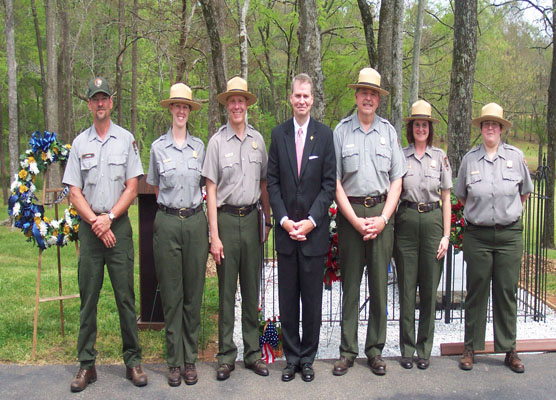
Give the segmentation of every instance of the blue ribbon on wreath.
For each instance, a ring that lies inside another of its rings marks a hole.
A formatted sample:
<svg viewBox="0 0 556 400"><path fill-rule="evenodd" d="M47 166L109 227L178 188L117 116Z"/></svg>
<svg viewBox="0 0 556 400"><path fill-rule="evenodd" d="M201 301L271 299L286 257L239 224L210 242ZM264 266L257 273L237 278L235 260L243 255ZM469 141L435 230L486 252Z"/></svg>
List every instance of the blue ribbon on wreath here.
<svg viewBox="0 0 556 400"><path fill-rule="evenodd" d="M40 131L35 131L32 135L30 140L30 144L32 151L36 154L40 154L40 152L47 152L50 148L52 144L56 141L56 133L47 131L45 131L42 137Z"/></svg>

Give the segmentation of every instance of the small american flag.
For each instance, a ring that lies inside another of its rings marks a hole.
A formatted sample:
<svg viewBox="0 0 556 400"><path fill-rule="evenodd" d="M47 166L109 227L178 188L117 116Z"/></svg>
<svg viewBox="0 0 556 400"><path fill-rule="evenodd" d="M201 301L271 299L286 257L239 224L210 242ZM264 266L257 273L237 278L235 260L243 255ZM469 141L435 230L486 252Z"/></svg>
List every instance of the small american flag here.
<svg viewBox="0 0 556 400"><path fill-rule="evenodd" d="M279 343L278 334L275 326L273 322L269 320L267 323L263 333L259 338L259 343L262 353L262 358L267 364L274 363L274 354L271 348L277 348Z"/></svg>

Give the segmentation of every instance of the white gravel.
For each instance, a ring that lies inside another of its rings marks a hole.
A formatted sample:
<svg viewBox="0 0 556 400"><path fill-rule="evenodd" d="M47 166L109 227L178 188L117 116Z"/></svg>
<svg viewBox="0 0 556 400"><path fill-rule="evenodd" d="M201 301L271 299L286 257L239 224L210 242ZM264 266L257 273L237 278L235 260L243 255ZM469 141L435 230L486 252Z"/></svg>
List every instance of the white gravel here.
<svg viewBox="0 0 556 400"><path fill-rule="evenodd" d="M523 317L518 317L517 330L517 339L531 339L556 338L556 313L546 306L546 321L538 322L534 321L531 316ZM463 320L456 319L446 325L444 321L444 316L437 310L437 318L435 326L435 334L432 355L436 356L440 355L440 343L464 342L464 327ZM316 359L336 359L339 355L340 334L341 328L339 322L323 322L321 328L319 347ZM265 269L264 308L266 318L279 315L278 306L277 274L274 268L268 265ZM331 291L325 290L323 294L323 320L340 320L340 282L334 282ZM387 339L383 352L383 356L388 357L400 356L399 347L399 323L395 321L388 321L387 328ZM238 361L243 359L243 345L241 331L241 300L238 289L238 294L236 298L234 337L235 342L238 347ZM397 285L389 285L389 313L399 316ZM359 357L365 357L364 347L367 325L367 321L361 321L359 325ZM493 326L492 321L487 322L486 341L493 341ZM366 296L365 278L361 286L361 303ZM523 314L522 310L518 310L518 315ZM394 278L390 275L390 284ZM366 315L364 309L360 315ZM391 298L395 299L394 305ZM454 315L459 315L457 310Z"/></svg>

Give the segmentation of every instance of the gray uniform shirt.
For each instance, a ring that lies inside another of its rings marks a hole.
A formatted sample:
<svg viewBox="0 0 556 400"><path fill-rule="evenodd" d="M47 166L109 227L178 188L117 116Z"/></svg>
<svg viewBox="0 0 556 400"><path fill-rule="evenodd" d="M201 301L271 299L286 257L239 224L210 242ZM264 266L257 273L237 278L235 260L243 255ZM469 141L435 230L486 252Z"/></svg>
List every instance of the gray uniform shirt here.
<svg viewBox="0 0 556 400"><path fill-rule="evenodd" d="M186 139L181 148L175 143L172 134L171 127L167 133L153 142L151 147L149 167L146 182L159 188L157 203L172 208L194 208L200 205L202 201L202 196L200 186L202 166L205 156L204 143L198 138L194 137L187 133Z"/></svg>
<svg viewBox="0 0 556 400"><path fill-rule="evenodd" d="M500 143L498 151L493 160L489 159L482 144L468 152L462 160L454 190L455 195L466 200L464 211L465 218L474 225L491 226L497 224L506 225L516 221L522 215L522 205L520 195L531 193L533 189L531 178L522 152L518 148L504 143Z"/></svg>
<svg viewBox="0 0 556 400"><path fill-rule="evenodd" d="M435 147L427 146L421 159L418 158L413 143L403 149L407 164L407 171L403 178L402 191L400 198L403 201L428 203L441 201L441 189L450 189L452 186L452 178L450 164L443 150Z"/></svg>
<svg viewBox="0 0 556 400"><path fill-rule="evenodd" d="M395 130L387 120L376 115L369 131L364 133L356 112L338 123L334 131L334 142L337 166L337 175L347 196L375 196L387 193L391 182L403 176L406 171L406 163Z"/></svg>
<svg viewBox="0 0 556 400"><path fill-rule="evenodd" d="M93 211L97 213L109 212L118 200L125 189L125 181L136 177L140 178L144 173L134 137L130 132L112 122L103 142L98 135L94 125L81 133L74 139L62 183L80 188L85 198Z"/></svg>
<svg viewBox="0 0 556 400"><path fill-rule="evenodd" d="M254 204L259 200L261 194L260 185L260 180L266 180L268 159L265 144L261 134L250 125L246 125L243 140L240 140L228 122L217 131L209 141L202 172L203 176L209 179L217 185L217 208L223 205L242 206Z"/></svg>

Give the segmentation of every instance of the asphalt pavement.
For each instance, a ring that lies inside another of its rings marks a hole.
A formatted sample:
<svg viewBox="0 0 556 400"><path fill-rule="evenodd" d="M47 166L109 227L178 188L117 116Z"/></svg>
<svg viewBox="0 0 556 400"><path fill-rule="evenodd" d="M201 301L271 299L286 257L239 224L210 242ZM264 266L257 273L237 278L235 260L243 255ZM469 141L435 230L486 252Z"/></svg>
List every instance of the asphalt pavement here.
<svg viewBox="0 0 556 400"><path fill-rule="evenodd" d="M278 361L269 366L270 376L262 377L243 367L243 363L238 362L229 380L221 382L216 380L216 364L211 362L198 363L199 383L191 386L182 385L174 388L167 386L166 365L156 364L147 364L142 367L148 375L149 384L142 388L134 387L125 377L124 365L97 365L98 380L80 393L70 393L70 383L77 370L77 365L30 365L0 364L0 399L252 399L448 399L556 399L556 353L538 353L534 354L520 354L526 369L524 374L516 374L503 365L503 355L477 355L473 371L463 371L458 368L459 357L432 357L429 369L424 371L417 369L405 370L399 364L399 358L386 358L387 374L381 377L372 374L366 363L366 359L358 359L346 375L339 377L331 375L334 360L318 360L314 362L315 380L309 383L303 382L298 373L294 380L286 383L281 381L281 371L286 361Z"/></svg>

